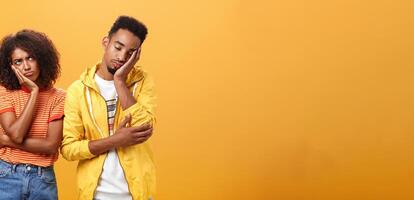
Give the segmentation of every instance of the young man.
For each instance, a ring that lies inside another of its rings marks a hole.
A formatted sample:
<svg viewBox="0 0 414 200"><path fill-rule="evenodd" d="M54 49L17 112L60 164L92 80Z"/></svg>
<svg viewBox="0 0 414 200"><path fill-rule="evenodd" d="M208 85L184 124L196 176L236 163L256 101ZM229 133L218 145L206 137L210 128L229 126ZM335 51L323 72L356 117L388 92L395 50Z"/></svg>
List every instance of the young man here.
<svg viewBox="0 0 414 200"><path fill-rule="evenodd" d="M4 37L0 45L0 135L0 199L38 199L53 200L57 199L57 188L53 165L58 157L58 149L62 139L63 113L65 94L63 90L52 87L60 73L59 55L55 47L45 34L31 30L22 30L15 34Z"/></svg>
<svg viewBox="0 0 414 200"><path fill-rule="evenodd" d="M63 136L61 150L62 156L68 160L79 160L77 171L77 178L79 198L87 200L94 199L114 199L121 200L125 199L144 200L151 199L155 189L155 172L152 154L147 139L152 135L152 127L155 120L154 109L153 83L148 74L139 67L135 65L140 56L142 44L147 34L146 26L132 17L120 16L114 23L107 36L103 38L102 42L104 50L102 61L87 70L81 75L80 80L75 81L67 90Z"/></svg>

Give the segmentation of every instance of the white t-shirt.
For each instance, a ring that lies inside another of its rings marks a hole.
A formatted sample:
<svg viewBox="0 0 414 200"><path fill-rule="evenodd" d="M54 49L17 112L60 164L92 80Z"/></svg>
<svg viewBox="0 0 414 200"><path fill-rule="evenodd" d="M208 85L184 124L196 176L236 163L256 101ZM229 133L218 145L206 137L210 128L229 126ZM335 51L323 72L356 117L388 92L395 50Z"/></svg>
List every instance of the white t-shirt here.
<svg viewBox="0 0 414 200"><path fill-rule="evenodd" d="M129 191L127 182L125 178L124 172L117 155L116 149L111 149L108 154L104 163L102 173L96 189L94 199L99 200L106 200L110 199L123 200L132 200L132 197ZM117 95L114 83L114 81L108 81L103 79L96 74L94 78L100 91L100 93L104 98L107 104L108 120L110 135L114 133L113 129L115 113L116 111Z"/></svg>

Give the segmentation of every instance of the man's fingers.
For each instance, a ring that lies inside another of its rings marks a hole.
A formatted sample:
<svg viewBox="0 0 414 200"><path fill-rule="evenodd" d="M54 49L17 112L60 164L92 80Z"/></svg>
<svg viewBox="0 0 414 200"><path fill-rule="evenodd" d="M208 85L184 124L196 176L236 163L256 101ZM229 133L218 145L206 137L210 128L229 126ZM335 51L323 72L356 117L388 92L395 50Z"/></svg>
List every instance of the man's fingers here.
<svg viewBox="0 0 414 200"><path fill-rule="evenodd" d="M135 131L134 136L139 138L140 137L150 137L152 135L153 129L151 128L149 129L144 131L136 132Z"/></svg>
<svg viewBox="0 0 414 200"><path fill-rule="evenodd" d="M134 60L136 55L136 49L133 53L121 68L125 70L127 69L125 68L131 68L134 66L131 66L131 64Z"/></svg>
<svg viewBox="0 0 414 200"><path fill-rule="evenodd" d="M135 140L135 144L136 144L142 143L148 140L150 138L148 137L140 137Z"/></svg>
<svg viewBox="0 0 414 200"><path fill-rule="evenodd" d="M120 123L119 127L121 128L124 127L128 127L130 124L131 119L131 115L129 114L126 116L125 116L124 120Z"/></svg>
<svg viewBox="0 0 414 200"><path fill-rule="evenodd" d="M134 132L141 132L146 130L152 128L151 124L147 123L148 124L140 125L142 126L131 127L131 131Z"/></svg>
<svg viewBox="0 0 414 200"><path fill-rule="evenodd" d="M131 63L134 59L135 60L137 54L137 50L134 50L133 54L131 56L127 62L127 63Z"/></svg>
<svg viewBox="0 0 414 200"><path fill-rule="evenodd" d="M144 142L148 139L144 138L138 138L140 139L136 139L134 142L134 144L139 144Z"/></svg>
<svg viewBox="0 0 414 200"><path fill-rule="evenodd" d="M136 50L136 54L134 62L137 62L138 61L140 57L141 47L140 48Z"/></svg>
<svg viewBox="0 0 414 200"><path fill-rule="evenodd" d="M126 114L125 121L125 125L123 126L127 127L130 127L131 120L131 116L129 113L127 116Z"/></svg>

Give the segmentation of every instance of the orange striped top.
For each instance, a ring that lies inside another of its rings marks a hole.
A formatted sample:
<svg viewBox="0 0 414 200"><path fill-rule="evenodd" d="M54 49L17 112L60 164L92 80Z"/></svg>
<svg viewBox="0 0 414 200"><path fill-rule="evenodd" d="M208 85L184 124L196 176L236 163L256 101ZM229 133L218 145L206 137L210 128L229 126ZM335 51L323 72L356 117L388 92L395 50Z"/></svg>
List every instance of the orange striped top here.
<svg viewBox="0 0 414 200"><path fill-rule="evenodd" d="M48 123L54 120L63 118L64 114L64 109L65 91L61 89L53 88L45 91L40 91L36 103L36 105L33 121L28 133L26 134L26 138L47 138ZM16 164L17 163L24 163L42 166L51 166L58 159L58 153L52 155L33 153L14 148L4 147L0 149L0 159L7 162ZM0 86L0 114L7 112L14 112L17 118L20 116L30 96L29 91L24 89L18 90L8 90L2 86ZM5 134L4 129L0 127L0 134Z"/></svg>

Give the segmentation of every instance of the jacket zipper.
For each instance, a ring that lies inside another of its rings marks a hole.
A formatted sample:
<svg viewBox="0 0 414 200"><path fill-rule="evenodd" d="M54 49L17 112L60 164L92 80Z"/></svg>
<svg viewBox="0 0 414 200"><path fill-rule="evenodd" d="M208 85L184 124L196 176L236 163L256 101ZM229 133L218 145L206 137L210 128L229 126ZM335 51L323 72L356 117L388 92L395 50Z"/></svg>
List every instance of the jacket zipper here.
<svg viewBox="0 0 414 200"><path fill-rule="evenodd" d="M124 173L124 177L128 187L129 192L132 198L133 199L134 199L131 191L132 191L130 187L130 185L126 176L126 171L123 165L123 160L122 162L118 153L119 149L117 148L115 148L116 153L121 167ZM120 103L117 99L117 108L121 108ZM117 115L118 109L116 109L115 114L116 117ZM119 126L119 118L118 120L118 124ZM116 127L119 128L118 126ZM115 121L114 122L115 124ZM114 133L115 135L115 132Z"/></svg>
<svg viewBox="0 0 414 200"><path fill-rule="evenodd" d="M126 171L122 163L118 153L118 148L115 148L115 151L117 155L118 159L119 162L122 169L124 173L124 177L126 181L128 188L129 192L132 198L132 194L131 190L130 185L126 176ZM117 96L117 100L116 109L114 115L115 116L117 116L118 112L118 108L120 108L120 104ZM98 92L93 88L89 87L99 94L100 97L106 102L105 98ZM102 174L103 169L103 165L101 171L101 172L99 177L97 183L99 183L99 180ZM107 106L105 107L106 111L105 116L106 114L106 119L108 119ZM108 152L107 152L104 160L104 164L107 157ZM114 122L113 129L115 129L115 119ZM97 184L94 191L94 195L95 194L97 186ZM109 129L109 125L107 120L108 129ZM115 134L115 130L113 130L113 134ZM118 120L118 125L119 123L119 118ZM109 132L111 131L109 130L108 130ZM88 87L87 85L86 87ZM117 128L119 128L118 126ZM110 137L110 134L109 135Z"/></svg>

